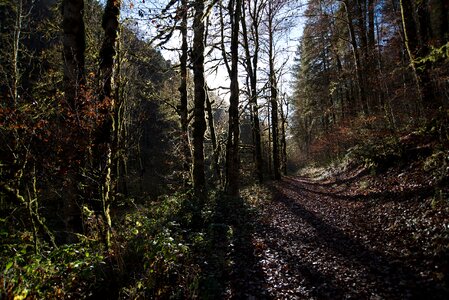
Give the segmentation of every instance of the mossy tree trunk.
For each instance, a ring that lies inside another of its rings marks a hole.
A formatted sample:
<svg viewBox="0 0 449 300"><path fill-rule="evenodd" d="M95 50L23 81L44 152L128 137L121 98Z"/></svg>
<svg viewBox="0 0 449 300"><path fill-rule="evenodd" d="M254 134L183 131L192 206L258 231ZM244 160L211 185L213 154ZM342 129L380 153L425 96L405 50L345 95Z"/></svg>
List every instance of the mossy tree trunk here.
<svg viewBox="0 0 449 300"><path fill-rule="evenodd" d="M105 116L105 120L102 130L98 133L104 136L99 138L105 142L104 153L104 161L100 162L104 168L102 174L101 196L103 213L106 222L105 237L106 244L109 249L111 241L112 220L110 214L110 207L114 196L113 192L116 179L113 170L115 170L114 162L117 155L117 125L119 109L117 95L113 94L114 86L114 77L117 41L119 33L119 23L121 4L121 0L108 0L106 4L102 22L102 27L105 34L99 56L100 60L100 77L101 81L100 102L104 103L106 108L103 112Z"/></svg>

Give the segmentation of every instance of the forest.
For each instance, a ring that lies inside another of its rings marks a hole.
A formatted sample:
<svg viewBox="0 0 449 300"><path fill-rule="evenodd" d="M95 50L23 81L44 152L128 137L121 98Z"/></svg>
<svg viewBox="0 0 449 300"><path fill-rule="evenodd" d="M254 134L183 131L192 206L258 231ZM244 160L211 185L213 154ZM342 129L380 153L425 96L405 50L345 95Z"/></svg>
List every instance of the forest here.
<svg viewBox="0 0 449 300"><path fill-rule="evenodd" d="M449 299L449 0L0 0L0 299Z"/></svg>

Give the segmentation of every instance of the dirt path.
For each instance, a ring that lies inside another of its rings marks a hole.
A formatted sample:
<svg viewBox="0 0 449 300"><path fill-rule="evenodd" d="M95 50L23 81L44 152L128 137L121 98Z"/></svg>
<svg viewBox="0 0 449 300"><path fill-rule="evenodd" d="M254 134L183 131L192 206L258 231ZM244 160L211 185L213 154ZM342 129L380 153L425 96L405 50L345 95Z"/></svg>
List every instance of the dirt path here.
<svg viewBox="0 0 449 300"><path fill-rule="evenodd" d="M260 218L254 229L252 240L253 254L252 273L241 279L247 283L242 287L247 291L237 296L253 299L265 298L286 299L449 299L449 293L444 287L447 282L447 259L439 258L428 241L416 235L425 219L428 208L411 200L391 199L387 201L380 199L357 197L344 195L345 183L334 184L295 177L287 177L281 183L272 184L274 199L260 206ZM409 225L407 220L415 220Z"/></svg>

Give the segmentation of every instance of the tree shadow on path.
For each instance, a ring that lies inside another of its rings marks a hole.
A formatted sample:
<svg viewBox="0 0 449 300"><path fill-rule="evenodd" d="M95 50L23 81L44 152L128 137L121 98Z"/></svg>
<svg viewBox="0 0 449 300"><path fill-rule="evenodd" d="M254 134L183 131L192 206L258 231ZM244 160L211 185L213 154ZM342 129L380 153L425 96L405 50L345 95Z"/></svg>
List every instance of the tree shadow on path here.
<svg viewBox="0 0 449 300"><path fill-rule="evenodd" d="M255 252L252 239L256 215L253 213L241 198L233 198L222 195L218 195L212 210L212 215L207 225L206 240L208 249L205 253L203 265L203 271L200 282L200 299L271 299L266 290L266 284L263 273L254 254Z"/></svg>
<svg viewBox="0 0 449 300"><path fill-rule="evenodd" d="M349 292L348 286L344 286L341 281L336 278L329 278L329 276L340 276L339 273L349 272L352 270L338 270L339 265L335 272L329 272L325 275L316 270L320 268L319 262L316 266L311 262L307 266L307 258L297 258L297 254L282 250L282 247L277 247L282 254L293 269L306 279L305 284L313 286L314 284L320 286L320 289L314 289L312 296L322 299L327 298L369 298L372 292L382 298L395 299L449 299L449 292L438 283L425 280L417 273L417 269L406 261L396 257L391 257L380 251L370 249L346 232L321 218L318 214L308 209L304 204L311 201L320 201L319 197L313 197L313 192L316 196L322 193L308 189L306 191L299 181L295 184L288 180L272 185L273 192L275 196L274 201L281 204L290 211L293 215L313 228L314 234L313 238L298 234L287 234L283 232L276 232L277 235L284 236L286 240L300 244L307 244L310 250L322 249L324 256L340 257L349 267L352 263L357 268L366 271L355 278L348 280L345 284L359 285L363 283L370 290L354 289ZM331 198L333 194L323 193ZM336 214L333 218L340 218ZM268 230L276 230L274 227ZM272 248L276 245L268 245Z"/></svg>
<svg viewBox="0 0 449 300"><path fill-rule="evenodd" d="M393 191L389 190L377 191L372 191L364 194L358 193L360 194L347 195L340 192L335 192L327 190L323 190L321 187L328 185L319 183L321 182L312 181L308 179L294 179L289 177L284 179L283 184L289 186L293 190L299 189L303 191L319 195L330 197L341 200L352 201L382 200L386 201L400 201L419 196L424 197L432 195L436 189L432 186L420 186L418 187L405 189L401 191Z"/></svg>

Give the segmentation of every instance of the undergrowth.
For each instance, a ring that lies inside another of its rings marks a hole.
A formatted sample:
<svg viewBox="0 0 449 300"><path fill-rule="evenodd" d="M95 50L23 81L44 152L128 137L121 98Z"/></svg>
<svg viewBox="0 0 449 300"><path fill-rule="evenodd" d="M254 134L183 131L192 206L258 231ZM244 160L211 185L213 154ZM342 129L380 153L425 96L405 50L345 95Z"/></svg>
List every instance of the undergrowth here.
<svg viewBox="0 0 449 300"><path fill-rule="evenodd" d="M73 298L84 299L92 296L94 292L104 287L111 273L106 261L105 253L100 244L86 241L69 245L63 245L58 248L53 248L45 244L41 246L40 251L36 254L32 241L32 235L28 232L18 232L9 236L3 233L4 238L1 249L1 257L0 268L2 272L0 276L0 299L30 299Z"/></svg>
<svg viewBox="0 0 449 300"><path fill-rule="evenodd" d="M449 111L440 111L440 114L429 121L424 123L416 130L407 134L398 134L374 140L367 140L352 148L347 153L346 160L357 165L361 165L369 170L373 174L380 174L391 168L405 169L411 166L420 170L430 178L428 183L435 188L435 201L449 201Z"/></svg>
<svg viewBox="0 0 449 300"><path fill-rule="evenodd" d="M219 192L211 191L207 202L201 208L190 193L180 193L168 196L137 206L131 211L117 212L113 234L113 242L110 249L106 249L98 238L101 234L91 232L91 236L79 235L80 243L65 245L54 248L41 240L37 253L32 233L8 228L8 220L2 219L2 227L12 229L1 231L2 241L0 248L0 281L1 299L80 299L93 298L124 299L165 299L222 298L229 288L229 275L235 263L232 255L234 246L248 243L253 214L249 205L241 198L230 198ZM249 201L255 200L249 196Z"/></svg>

